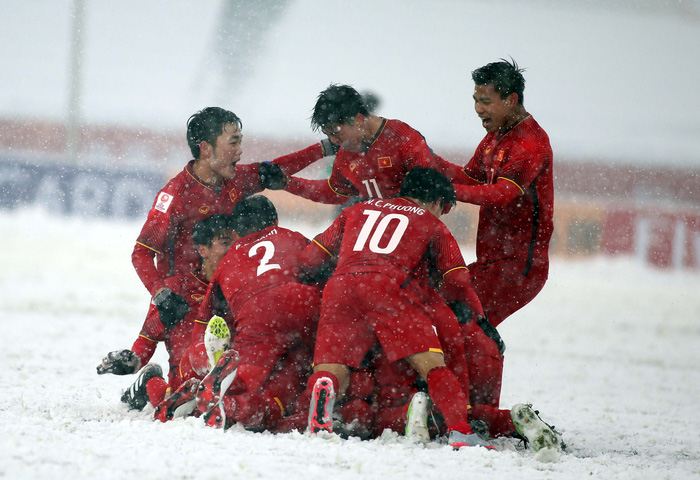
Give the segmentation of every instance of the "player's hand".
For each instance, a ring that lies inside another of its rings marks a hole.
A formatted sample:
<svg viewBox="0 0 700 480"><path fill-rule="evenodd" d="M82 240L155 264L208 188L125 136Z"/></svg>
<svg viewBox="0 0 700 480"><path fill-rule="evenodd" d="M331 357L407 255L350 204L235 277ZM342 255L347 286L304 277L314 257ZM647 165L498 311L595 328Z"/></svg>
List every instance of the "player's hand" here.
<svg viewBox="0 0 700 480"><path fill-rule="evenodd" d="M332 142L327 137L320 142L322 146L324 157L336 155L340 147Z"/></svg>
<svg viewBox="0 0 700 480"><path fill-rule="evenodd" d="M138 371L141 365L141 360L133 351L124 349L110 352L107 355L97 367L97 374L102 375L108 373L116 375L123 375L132 374Z"/></svg>
<svg viewBox="0 0 700 480"><path fill-rule="evenodd" d="M469 323L473 320L474 313L464 302L455 301L449 305L451 309L455 314L459 324L465 324Z"/></svg>
<svg viewBox="0 0 700 480"><path fill-rule="evenodd" d="M265 189L276 190L281 190L286 186L288 178L279 165L271 162L262 162L259 167L259 185Z"/></svg>
<svg viewBox="0 0 700 480"><path fill-rule="evenodd" d="M164 288L154 297L153 301L158 310L161 322L166 329L170 330L182 320L190 310L190 306L184 298L173 292L168 288Z"/></svg>

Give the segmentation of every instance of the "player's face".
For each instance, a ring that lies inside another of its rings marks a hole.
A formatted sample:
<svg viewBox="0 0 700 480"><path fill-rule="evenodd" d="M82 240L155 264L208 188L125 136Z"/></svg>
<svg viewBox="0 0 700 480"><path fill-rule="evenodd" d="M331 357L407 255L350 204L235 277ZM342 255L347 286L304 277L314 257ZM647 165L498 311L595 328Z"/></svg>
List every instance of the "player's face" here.
<svg viewBox="0 0 700 480"><path fill-rule="evenodd" d="M215 175L221 179L230 179L235 177L236 169L236 164L240 161L242 153L242 133L234 124L226 124L223 129L222 134L217 137L216 144L213 149L209 164L211 170Z"/></svg>
<svg viewBox="0 0 700 480"><path fill-rule="evenodd" d="M352 124L348 123L339 123L333 124L322 130L324 134L326 134L330 141L344 149L353 152L361 152L363 144L363 132L361 128L361 122L357 115Z"/></svg>
<svg viewBox="0 0 700 480"><path fill-rule="evenodd" d="M205 246L205 249L202 249L204 263L207 262L212 268L213 271L234 242L233 234L229 231L221 234L212 240L211 246Z"/></svg>
<svg viewBox="0 0 700 480"><path fill-rule="evenodd" d="M505 99L501 98L500 94L495 91L493 85L476 85L474 91L473 97L475 110L482 122L482 125L488 133L492 133L506 126L512 115L513 110L511 106L512 100L510 96Z"/></svg>

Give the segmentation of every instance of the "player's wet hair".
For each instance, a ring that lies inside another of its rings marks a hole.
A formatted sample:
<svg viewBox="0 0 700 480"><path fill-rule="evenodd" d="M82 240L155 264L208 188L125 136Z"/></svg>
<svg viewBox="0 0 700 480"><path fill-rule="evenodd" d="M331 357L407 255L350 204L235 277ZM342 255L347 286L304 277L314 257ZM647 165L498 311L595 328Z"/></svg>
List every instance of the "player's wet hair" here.
<svg viewBox="0 0 700 480"><path fill-rule="evenodd" d="M232 215L222 214L215 214L197 222L193 228L192 237L196 245L202 245L211 246L214 239L224 235L229 235L236 228L235 219Z"/></svg>
<svg viewBox="0 0 700 480"><path fill-rule="evenodd" d="M319 94L317 101L314 107L311 119L311 127L315 132L335 124L352 122L356 115L361 114L365 116L369 116L369 111L362 96L353 87L345 85L332 84Z"/></svg>
<svg viewBox="0 0 700 480"><path fill-rule="evenodd" d="M195 159L198 159L200 155L200 142L205 141L213 146L216 146L216 139L221 135L226 124L234 124L240 131L242 128L242 122L236 114L230 111L217 107L207 107L195 113L188 119L187 126L187 141L192 154Z"/></svg>
<svg viewBox="0 0 700 480"><path fill-rule="evenodd" d="M495 91L504 99L512 93L518 93L518 103L523 105L524 96L525 80L522 73L525 69L519 68L518 64L511 58L510 62L502 58L497 62L490 63L473 71L472 76L475 85L493 85Z"/></svg>
<svg viewBox="0 0 700 480"><path fill-rule="evenodd" d="M237 203L233 208L232 215L235 219L236 225L235 229L239 236L243 237L249 234L257 232L275 224L278 219L277 211L273 203L266 197L262 195L257 195L245 198Z"/></svg>
<svg viewBox="0 0 700 480"><path fill-rule="evenodd" d="M399 195L415 199L427 203L433 203L439 200L442 207L455 205L457 200L454 188L452 184L447 177L435 169L423 167L413 167L406 176L402 184Z"/></svg>

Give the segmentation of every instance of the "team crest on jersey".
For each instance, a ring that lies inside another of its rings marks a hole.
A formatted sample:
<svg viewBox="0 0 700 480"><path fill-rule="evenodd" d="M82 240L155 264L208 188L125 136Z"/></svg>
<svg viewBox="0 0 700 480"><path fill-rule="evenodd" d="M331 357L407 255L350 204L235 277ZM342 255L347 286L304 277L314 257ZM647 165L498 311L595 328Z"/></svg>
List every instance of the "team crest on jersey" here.
<svg viewBox="0 0 700 480"><path fill-rule="evenodd" d="M157 198L154 208L159 211L166 213L168 210L171 203L173 199L173 196L165 192L160 192Z"/></svg>
<svg viewBox="0 0 700 480"><path fill-rule="evenodd" d="M238 196L235 188L232 188L229 193L230 200L233 202L235 202Z"/></svg>
<svg viewBox="0 0 700 480"><path fill-rule="evenodd" d="M192 293L191 298L197 302L202 302L205 297L205 295L201 294L193 294Z"/></svg>
<svg viewBox="0 0 700 480"><path fill-rule="evenodd" d="M378 166L380 169L383 168L388 168L393 166L392 163L390 155L385 157L379 157L378 160Z"/></svg>

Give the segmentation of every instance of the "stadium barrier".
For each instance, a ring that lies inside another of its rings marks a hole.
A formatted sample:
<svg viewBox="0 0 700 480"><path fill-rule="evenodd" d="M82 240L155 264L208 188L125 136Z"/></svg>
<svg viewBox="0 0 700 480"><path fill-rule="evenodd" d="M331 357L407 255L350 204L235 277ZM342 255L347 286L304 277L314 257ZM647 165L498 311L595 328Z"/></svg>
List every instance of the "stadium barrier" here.
<svg viewBox="0 0 700 480"><path fill-rule="evenodd" d="M148 132L99 127L84 130L82 135L84 147L81 160L70 159L63 153L60 140L65 133L61 126L43 123L0 121L0 209L10 210L28 206L38 206L60 214L115 218L144 218L157 192L167 180L181 170L189 155L179 135L156 134L151 141ZM686 168L616 166L599 162L582 164L559 162L555 168L555 227L550 250L552 257L577 257L601 254L631 256L656 267L700 270L700 169ZM270 191L266 193L277 206L281 217L308 224L328 225L340 210L337 206L321 205L286 193ZM249 161L269 160L309 145L315 140L288 141L259 138L246 140L244 157ZM466 249L474 247L479 207L461 204L444 220ZM326 178L329 171L329 160L312 165L301 174L307 178ZM446 159L462 165L467 157L460 152L441 152Z"/></svg>

